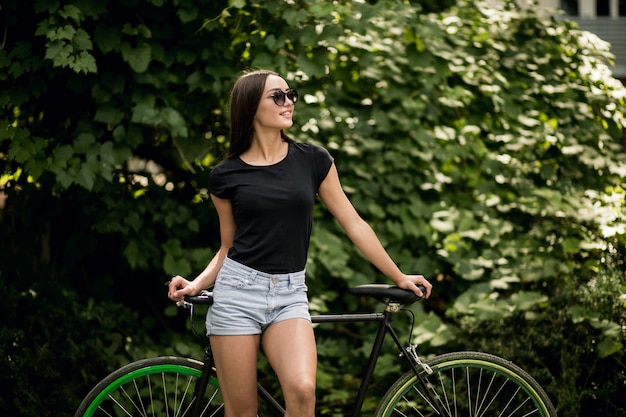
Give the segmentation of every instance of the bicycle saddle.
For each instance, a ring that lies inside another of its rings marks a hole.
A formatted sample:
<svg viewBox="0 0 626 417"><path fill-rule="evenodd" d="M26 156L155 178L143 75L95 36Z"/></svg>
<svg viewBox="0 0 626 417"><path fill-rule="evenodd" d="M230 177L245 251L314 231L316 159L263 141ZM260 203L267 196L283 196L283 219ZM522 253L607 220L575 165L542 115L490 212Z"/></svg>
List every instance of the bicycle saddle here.
<svg viewBox="0 0 626 417"><path fill-rule="evenodd" d="M392 302L397 302L401 304L411 304L420 299L416 294L409 290L402 289L394 285L382 284L364 284L349 289L350 294L358 296L366 296L384 300L388 300ZM426 289L420 285L419 288L425 295Z"/></svg>

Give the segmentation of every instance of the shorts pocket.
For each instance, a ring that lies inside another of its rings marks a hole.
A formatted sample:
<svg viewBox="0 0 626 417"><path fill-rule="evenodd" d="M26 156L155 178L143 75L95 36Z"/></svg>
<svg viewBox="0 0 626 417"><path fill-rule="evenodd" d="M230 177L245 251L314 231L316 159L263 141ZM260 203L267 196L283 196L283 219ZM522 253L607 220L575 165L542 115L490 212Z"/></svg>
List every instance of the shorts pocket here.
<svg viewBox="0 0 626 417"><path fill-rule="evenodd" d="M254 283L256 277L256 273L243 270L237 270L236 268L232 268L228 266L223 266L217 275L215 287L220 287L224 289L241 289L250 286Z"/></svg>

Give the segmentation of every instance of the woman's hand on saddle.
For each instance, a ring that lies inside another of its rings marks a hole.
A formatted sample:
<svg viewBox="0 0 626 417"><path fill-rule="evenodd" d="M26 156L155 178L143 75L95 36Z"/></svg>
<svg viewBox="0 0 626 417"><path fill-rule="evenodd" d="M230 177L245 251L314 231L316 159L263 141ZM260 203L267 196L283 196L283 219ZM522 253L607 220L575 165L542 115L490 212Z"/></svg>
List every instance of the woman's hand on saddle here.
<svg viewBox="0 0 626 417"><path fill-rule="evenodd" d="M417 296L425 298L429 298L432 288L432 284L422 275L405 275L405 279L396 284L401 288L413 291ZM425 294L418 288L418 284L419 285L423 286L426 290Z"/></svg>

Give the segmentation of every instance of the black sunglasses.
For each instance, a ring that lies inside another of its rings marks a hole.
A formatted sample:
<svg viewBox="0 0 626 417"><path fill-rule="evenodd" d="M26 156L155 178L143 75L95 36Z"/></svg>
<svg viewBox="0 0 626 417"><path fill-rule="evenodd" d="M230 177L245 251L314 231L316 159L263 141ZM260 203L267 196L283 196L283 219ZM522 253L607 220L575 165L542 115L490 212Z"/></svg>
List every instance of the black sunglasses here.
<svg viewBox="0 0 626 417"><path fill-rule="evenodd" d="M298 95L297 91L292 89L285 93L285 92L279 90L274 93L270 96L274 101L276 105L281 106L285 105L286 98L289 98L290 101L295 104L298 100Z"/></svg>

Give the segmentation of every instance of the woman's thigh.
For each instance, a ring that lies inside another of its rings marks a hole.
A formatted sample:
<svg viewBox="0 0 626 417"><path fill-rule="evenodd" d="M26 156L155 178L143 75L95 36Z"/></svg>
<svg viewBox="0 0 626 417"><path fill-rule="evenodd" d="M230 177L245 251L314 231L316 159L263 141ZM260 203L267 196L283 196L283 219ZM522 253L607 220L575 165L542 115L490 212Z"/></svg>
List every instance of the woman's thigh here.
<svg viewBox="0 0 626 417"><path fill-rule="evenodd" d="M259 349L260 335L251 335L221 336L211 335L210 341L220 386L225 403L226 410L228 415L256 415L258 405L257 396L257 361Z"/></svg>
<svg viewBox="0 0 626 417"><path fill-rule="evenodd" d="M261 341L264 353L273 369L276 373L286 396L292 387L297 390L304 389L314 390L317 365L317 357L315 339L311 321L301 318L295 318L282 321L270 325L263 334Z"/></svg>

